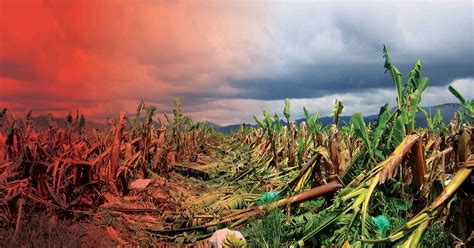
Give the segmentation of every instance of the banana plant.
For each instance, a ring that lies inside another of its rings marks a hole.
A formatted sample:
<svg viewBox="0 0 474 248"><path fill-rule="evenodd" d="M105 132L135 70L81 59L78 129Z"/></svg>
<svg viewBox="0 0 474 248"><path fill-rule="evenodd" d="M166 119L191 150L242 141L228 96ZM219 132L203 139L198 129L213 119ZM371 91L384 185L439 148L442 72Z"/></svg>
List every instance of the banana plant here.
<svg viewBox="0 0 474 248"><path fill-rule="evenodd" d="M446 130L446 126L444 123L444 119L441 113L440 107L438 107L437 106L435 115L432 118L431 116L427 111L420 107L419 110L424 116L427 122L428 129L433 132L437 135L439 135L440 128L442 130ZM458 115L459 117L459 112Z"/></svg>
<svg viewBox="0 0 474 248"><path fill-rule="evenodd" d="M319 113L315 113L312 117L309 113L308 109L305 107L303 107L304 114L306 119L308 130L315 133L321 132L322 126L318 121L319 117Z"/></svg>
<svg viewBox="0 0 474 248"><path fill-rule="evenodd" d="M285 101L284 111L283 112L285 117L287 121L287 125L289 125L290 121L290 115L291 117L290 110L290 102L288 98L286 98Z"/></svg>
<svg viewBox="0 0 474 248"><path fill-rule="evenodd" d="M127 124L131 127L130 131L132 135L133 136L135 136L137 134L141 134L143 130L143 124L140 120L141 114L141 112L145 105L143 100L141 100L137 107L135 117L135 119L126 118Z"/></svg>
<svg viewBox="0 0 474 248"><path fill-rule="evenodd" d="M342 112L344 108L342 102L337 99L335 101L335 105L333 110L332 115L334 118L334 120L333 125L337 127L339 123L339 117Z"/></svg>
<svg viewBox="0 0 474 248"><path fill-rule="evenodd" d="M285 99L285 104L283 113L286 119L287 123L287 129L289 138L288 147L288 165L289 167L293 167L296 163L296 157L295 153L296 147L296 142L295 133L296 131L294 126L290 121L291 114L290 111L290 102L288 98Z"/></svg>
<svg viewBox="0 0 474 248"><path fill-rule="evenodd" d="M267 109L264 109L263 113L264 117L264 121L260 120L257 116L254 116L254 119L257 123L264 131L267 135L268 135L272 150L273 154L273 160L275 167L278 171L282 171L281 165L279 164L277 143L276 140L275 133L273 129L273 119L271 118L269 113Z"/></svg>
<svg viewBox="0 0 474 248"><path fill-rule="evenodd" d="M411 71L408 79L404 85L402 81L404 77L397 68L392 63L389 54L385 45L384 44L383 50L385 61L385 69L390 72L390 74L395 84L397 92L397 116L395 120L393 131L390 136L389 141L393 141L395 146L398 145L405 135L414 131L415 131L415 120L416 114L419 109L419 104L421 101L422 94L428 85L429 79L426 77L420 77L421 71L421 61L419 60L416 62Z"/></svg>
<svg viewBox="0 0 474 248"><path fill-rule="evenodd" d="M317 144L316 139L317 135L322 133L323 129L323 128L322 124L318 122L319 114L320 113L315 113L314 115L310 115L308 109L305 107L303 107L304 114L306 119L308 132L308 138L309 139L305 140L305 144L309 142L313 142L315 146ZM306 146L309 147L308 143Z"/></svg>
<svg viewBox="0 0 474 248"><path fill-rule="evenodd" d="M339 150L340 146L340 138L338 126L339 122L339 117L344 107L342 103L342 102L337 99L336 98L335 103L335 104L332 115L333 115L334 119L333 125L331 125L330 135L329 140L330 155L332 163L328 165L328 171L329 175L335 175L339 174L340 160Z"/></svg>
<svg viewBox="0 0 474 248"><path fill-rule="evenodd" d="M275 113L274 116L274 123L275 131L280 134L281 133L283 132L284 128L282 124L281 125L281 120L278 115L278 114Z"/></svg>
<svg viewBox="0 0 474 248"><path fill-rule="evenodd" d="M392 63L386 47L384 45L383 50L385 60L385 67L387 71L389 71L396 86L398 98L397 99L398 110L394 114L395 120L392 126L392 130L389 136L388 144L398 145L405 136L415 131L415 117L420 108L419 104L420 104L422 98L422 94L428 85L429 79L426 77L421 77L421 61L419 60L415 63L405 84L402 83L403 76L399 71ZM420 140L415 147L418 151L414 152L415 156L413 160L411 160L411 165L414 176L414 183L416 188L418 189L422 186L426 172L426 166L424 158L424 149Z"/></svg>
<svg viewBox="0 0 474 248"><path fill-rule="evenodd" d="M390 116L388 109L388 106L384 106L381 110L375 126L372 132L368 129L363 118L362 114L358 112L354 113L351 119L351 123L354 127L354 130L356 134L364 143L369 156L373 161L382 160L385 158L384 153L383 154L384 149L380 147L382 136L386 131Z"/></svg>
<svg viewBox="0 0 474 248"><path fill-rule="evenodd" d="M336 235L343 235L346 231L351 229L357 219L360 221L360 235L363 237L369 237L372 229L369 219L369 207L371 199L376 189L377 185L385 183L388 179L393 177L396 171L398 166L406 155L410 152L415 144L420 138L418 135L407 135L390 156L376 166L366 174L361 175L362 178L357 178L343 189L338 197L334 200L334 204L327 208L327 211L320 213L326 215L331 212L329 219L327 218L316 225L308 228L306 234L293 247L303 247L306 241L330 226L337 227Z"/></svg>
<svg viewBox="0 0 474 248"><path fill-rule="evenodd" d="M442 210L467 178L469 177L474 167L474 155L471 155L469 158L456 173L451 181L432 203L412 218L399 229L391 234L386 238L377 240L363 240L365 243L371 243L396 242L407 236L409 237L400 244L404 247L417 247L422 235L432 219L441 214Z"/></svg>

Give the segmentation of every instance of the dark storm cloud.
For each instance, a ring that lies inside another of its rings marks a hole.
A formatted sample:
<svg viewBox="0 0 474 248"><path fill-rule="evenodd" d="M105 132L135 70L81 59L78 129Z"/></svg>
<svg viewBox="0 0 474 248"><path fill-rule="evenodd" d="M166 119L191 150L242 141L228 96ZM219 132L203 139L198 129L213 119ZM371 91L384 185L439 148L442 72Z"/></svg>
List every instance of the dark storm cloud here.
<svg viewBox="0 0 474 248"><path fill-rule="evenodd" d="M384 73L383 65L384 61L381 57L379 63L361 64L348 64L308 65L302 66L290 74L234 81L233 86L243 90L234 97L238 98L246 98L268 100L272 100L288 98L303 98L320 97L329 94L363 91L376 88L392 88L394 85L389 74ZM465 56L460 56L457 61L449 61L441 59L438 63L423 62L422 75L430 77L430 86L443 86L451 82L457 78L474 77L473 65L472 61L467 61ZM403 74L405 79L408 75L413 65L408 63L398 63L394 62Z"/></svg>
<svg viewBox="0 0 474 248"><path fill-rule="evenodd" d="M386 4L347 4L343 7L333 4L313 5L315 4L284 5L278 26L273 35L279 39L278 51L273 51L281 60L285 60L284 72L276 70L254 77L231 79L231 86L242 90L233 97L266 100L274 100L287 98L302 98L321 97L328 94L357 92L372 89L394 87L388 74L384 73L382 53L382 45L387 44L393 62L406 77L417 59L421 59L423 65L422 74L430 77L430 86L444 86L456 79L474 77L473 21L472 3L464 2L456 2L452 4L440 3L397 3L391 2Z"/></svg>

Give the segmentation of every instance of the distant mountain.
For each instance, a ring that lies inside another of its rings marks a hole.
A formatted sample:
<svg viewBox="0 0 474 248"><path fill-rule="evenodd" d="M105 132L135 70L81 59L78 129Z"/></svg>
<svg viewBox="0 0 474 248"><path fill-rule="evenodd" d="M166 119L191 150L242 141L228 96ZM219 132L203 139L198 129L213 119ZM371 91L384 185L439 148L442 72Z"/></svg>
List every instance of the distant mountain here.
<svg viewBox="0 0 474 248"><path fill-rule="evenodd" d="M456 111L464 109L460 104L443 104L443 105L424 107L423 108L426 112L432 116L436 115L436 110L439 106L445 123L449 124ZM231 124L233 125L219 126L218 125L218 129L222 132L227 134L239 128L241 124ZM427 123L426 119L422 113L418 112L415 118L416 125L419 127L427 127ZM317 120L325 126L333 123L333 117L327 116L325 117L321 117ZM364 116L364 120L368 123L376 121L378 117L378 114L372 115ZM340 116L340 123L349 123L352 116ZM299 119L295 120L297 124L299 124L307 119L304 118ZM250 125L254 127L258 127L258 125ZM285 126L286 122L282 121ZM392 109L391 112L392 112L396 109Z"/></svg>
<svg viewBox="0 0 474 248"><path fill-rule="evenodd" d="M422 108L433 116L436 114L436 108L440 107L443 118L446 124L448 124L452 118L455 112L464 108L459 104L444 104L436 106L424 107ZM214 123L208 122L209 125L214 127L224 133L228 134L235 130L239 129L241 124L235 124L222 126ZM48 128L47 116L43 115L34 117L33 118L35 125L40 129L44 129ZM421 112L418 112L415 118L416 123L418 127L426 127L427 123L425 118ZM87 125L99 129L103 129L107 126L105 123L92 121L86 119ZM319 122L325 125L330 125L333 121L333 117L328 116L319 118ZM377 120L378 115L367 115L369 116L364 116L364 120L368 123ZM66 127L66 118L55 118L56 123L61 127ZM349 123L351 119L351 116L340 116L340 123ZM299 124L307 119L302 118L294 120ZM155 127L159 127L159 123L153 120L153 124ZM286 126L286 122L282 120L282 124ZM145 117L141 117L141 121L143 121ZM258 125L250 125L254 127L258 127ZM395 109L390 110L393 112Z"/></svg>
<svg viewBox="0 0 474 248"><path fill-rule="evenodd" d="M218 129L219 130L224 133L227 134L231 133L231 132L240 128L241 124L233 124L231 125L223 126L219 126ZM252 125L255 126L257 125Z"/></svg>

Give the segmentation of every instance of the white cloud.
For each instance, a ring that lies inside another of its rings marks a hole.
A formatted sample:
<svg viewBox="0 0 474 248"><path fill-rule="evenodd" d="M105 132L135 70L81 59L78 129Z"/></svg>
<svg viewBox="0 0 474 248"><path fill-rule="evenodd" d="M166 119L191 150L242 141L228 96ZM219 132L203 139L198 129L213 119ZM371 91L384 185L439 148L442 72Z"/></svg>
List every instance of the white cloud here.
<svg viewBox="0 0 474 248"><path fill-rule="evenodd" d="M341 100L344 105L343 115L351 115L355 112L361 112L366 116L378 113L380 107L387 103L391 106L395 106L396 93L395 88L391 89L378 89L361 92L338 94L332 94L316 98L290 99L292 119L304 117L303 110L304 105L309 109L311 113L318 112L322 116L329 116L334 106L335 98ZM197 117L197 121L207 120L211 122L223 125L236 124L243 122L254 123L253 119L253 115L262 116L263 109L268 109L272 114L277 112L282 119L283 117L284 100L273 100L269 101L249 99L221 99L217 100L212 100L205 104L196 107L202 111L187 113ZM459 101L449 92L447 86L441 87L428 87L423 94L422 106L431 106L446 103L455 103ZM466 99L474 99L474 78L455 79L451 84L459 91L463 94Z"/></svg>
<svg viewBox="0 0 474 248"><path fill-rule="evenodd" d="M429 85L423 94L423 98L421 104L423 106L431 106L446 103L459 103L458 99L453 96L448 90L448 86L440 87L429 87ZM465 78L459 79L454 80L451 84L455 88L468 100L474 99L474 78Z"/></svg>

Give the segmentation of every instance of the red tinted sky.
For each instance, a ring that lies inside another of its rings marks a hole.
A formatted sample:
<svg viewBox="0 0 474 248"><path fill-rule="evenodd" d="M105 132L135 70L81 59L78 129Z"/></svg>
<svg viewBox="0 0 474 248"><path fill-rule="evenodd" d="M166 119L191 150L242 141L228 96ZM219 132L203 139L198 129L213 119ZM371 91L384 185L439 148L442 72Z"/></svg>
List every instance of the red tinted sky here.
<svg viewBox="0 0 474 248"><path fill-rule="evenodd" d="M263 107L281 114L284 98L292 98L292 116L297 119L303 116L303 105L323 116L330 114L335 98L342 100L346 107L343 114L349 115L356 111L374 115L384 103L394 103L394 85L383 69L382 44L387 44L394 62L406 73L417 59L423 60L423 73L430 77L430 87L422 103L439 104L454 100L446 89L447 84L454 82L468 98L472 98L474 79L473 23L465 20L472 20L472 1L456 1L452 3L433 2L363 1L325 1L281 3L249 1L101 0L0 0L0 108L9 107L19 114L31 108L36 115L52 112L59 117L77 109L89 118L102 121L107 115L113 118L122 110L132 113L141 99L158 107L158 112L170 111L175 97L181 97L184 113L192 115L195 120L208 120L222 125L252 120L252 115L261 114ZM381 92L368 97L367 92Z"/></svg>
<svg viewBox="0 0 474 248"><path fill-rule="evenodd" d="M97 119L108 115L115 116L120 110L133 111L140 99L157 106L162 110L169 110L175 96L205 95L209 92L225 95L232 92L231 88L220 82L224 70L226 75L255 70L251 68L239 68L240 55L225 46L233 46L225 40L237 40L245 35L240 28L245 21L238 20L239 12L244 13L245 6L221 6L217 4L200 5L176 3L172 1L139 1L138 5L127 1L63 1L1 0L0 8L0 106L7 106L19 112L32 108L37 115L52 112L60 116L77 108L87 116ZM235 68L229 67L225 60L235 60ZM193 104L195 97L187 97L188 104Z"/></svg>

